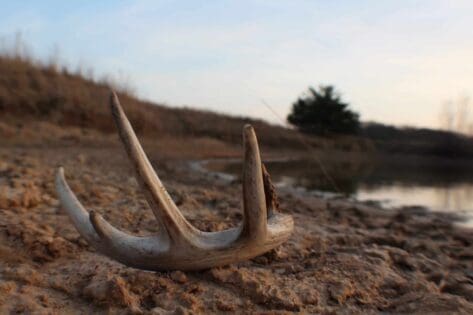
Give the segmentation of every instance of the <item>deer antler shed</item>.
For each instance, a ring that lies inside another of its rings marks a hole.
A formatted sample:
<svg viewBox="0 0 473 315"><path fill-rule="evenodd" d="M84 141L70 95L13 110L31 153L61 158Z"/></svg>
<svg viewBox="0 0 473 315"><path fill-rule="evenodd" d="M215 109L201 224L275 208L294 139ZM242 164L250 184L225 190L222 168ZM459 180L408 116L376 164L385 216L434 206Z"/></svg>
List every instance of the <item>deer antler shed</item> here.
<svg viewBox="0 0 473 315"><path fill-rule="evenodd" d="M56 178L56 188L62 206L69 216L79 233L99 252L128 266L149 270L197 270L224 265L254 257L275 248L289 238L293 229L293 221L292 217L267 208L267 199L271 194L265 188L261 160L255 132L249 124L243 128L244 155L243 182L243 204L244 218L242 223L237 227L218 232L204 232L197 229L187 221L169 195L147 158L120 104L116 94L112 93L110 100L111 109L121 140L136 171L135 175L158 222L158 233L150 236L140 237L123 232L110 225L101 215L93 211L87 212L81 204L66 182L63 169L59 167Z"/></svg>

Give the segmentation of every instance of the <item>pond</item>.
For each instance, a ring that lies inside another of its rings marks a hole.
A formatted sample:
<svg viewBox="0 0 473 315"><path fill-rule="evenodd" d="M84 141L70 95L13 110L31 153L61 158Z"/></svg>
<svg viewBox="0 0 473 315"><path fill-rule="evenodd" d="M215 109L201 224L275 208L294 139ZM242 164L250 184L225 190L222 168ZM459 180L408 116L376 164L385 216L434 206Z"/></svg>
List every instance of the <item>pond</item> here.
<svg viewBox="0 0 473 315"><path fill-rule="evenodd" d="M271 160L264 162L274 182L279 187L287 186L328 195L342 195L362 201L374 201L385 207L420 206L435 211L453 212L462 214L473 215L473 162L462 160L450 160L431 158L407 156L376 156L368 159L362 156L350 155L345 156L338 154L333 156L327 155L301 160ZM241 162L237 160L207 160L205 166L208 170L239 177L241 173Z"/></svg>

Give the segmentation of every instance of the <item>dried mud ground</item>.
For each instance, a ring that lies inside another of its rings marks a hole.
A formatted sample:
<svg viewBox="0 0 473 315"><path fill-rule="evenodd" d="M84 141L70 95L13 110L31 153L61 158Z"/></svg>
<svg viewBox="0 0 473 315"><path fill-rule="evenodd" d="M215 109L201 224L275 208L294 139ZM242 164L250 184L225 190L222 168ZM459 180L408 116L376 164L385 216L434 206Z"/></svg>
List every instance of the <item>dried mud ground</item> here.
<svg viewBox="0 0 473 315"><path fill-rule="evenodd" d="M103 313L164 314L250 313L265 314L298 312L314 314L439 313L456 313L473 314L473 231L453 225L453 218L445 214L409 209L388 211L341 200L330 201L279 191L281 211L292 214L295 220L295 230L290 240L276 250L246 262L197 272L148 272L126 267L97 253L80 237L58 203L54 187L54 170L60 165L65 167L67 180L86 208L98 211L117 227L135 234L148 234L156 231L154 218L137 186L125 154L119 146L57 145L9 145L0 146L0 313L79 314ZM219 230L234 226L242 220L240 183L229 183L204 173L191 170L187 164L156 153L154 157L154 164L170 193L184 214L194 225L203 230Z"/></svg>

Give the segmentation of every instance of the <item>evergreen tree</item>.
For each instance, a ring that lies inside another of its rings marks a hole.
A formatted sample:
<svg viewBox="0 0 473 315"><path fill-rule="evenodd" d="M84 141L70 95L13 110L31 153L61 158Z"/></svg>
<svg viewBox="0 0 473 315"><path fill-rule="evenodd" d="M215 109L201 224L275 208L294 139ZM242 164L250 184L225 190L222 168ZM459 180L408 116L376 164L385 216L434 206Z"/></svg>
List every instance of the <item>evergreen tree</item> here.
<svg viewBox="0 0 473 315"><path fill-rule="evenodd" d="M288 122L304 133L323 135L338 134L354 134L358 132L360 127L359 116L357 113L350 110L347 103L342 102L340 95L335 90L333 86L320 86L318 90L309 87L309 95L304 98L300 98L293 104L291 113L287 117Z"/></svg>

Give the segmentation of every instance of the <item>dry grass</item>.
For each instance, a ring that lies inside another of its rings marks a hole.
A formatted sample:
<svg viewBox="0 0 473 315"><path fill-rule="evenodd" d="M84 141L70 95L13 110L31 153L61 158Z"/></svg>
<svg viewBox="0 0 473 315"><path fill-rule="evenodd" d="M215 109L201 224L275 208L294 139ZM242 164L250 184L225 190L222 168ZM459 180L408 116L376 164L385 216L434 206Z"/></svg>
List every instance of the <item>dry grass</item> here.
<svg viewBox="0 0 473 315"><path fill-rule="evenodd" d="M58 70L58 66L45 66L34 62L30 59L4 55L0 60L0 121L16 126L31 122L41 121L58 125L62 128L69 127L98 130L103 133L115 132L114 126L107 106L110 88L106 83L95 82L85 78L79 74L72 74L66 70ZM137 133L143 137L201 138L212 139L231 144L241 143L241 129L244 124L251 123L257 131L261 144L267 147L278 148L282 151L307 150L307 146L322 149L327 148L345 150L364 150L370 147L369 141L351 138L327 139L303 136L293 130L269 124L263 121L241 117L232 117L207 111L184 108L173 108L142 101L126 93L119 93L121 101Z"/></svg>

